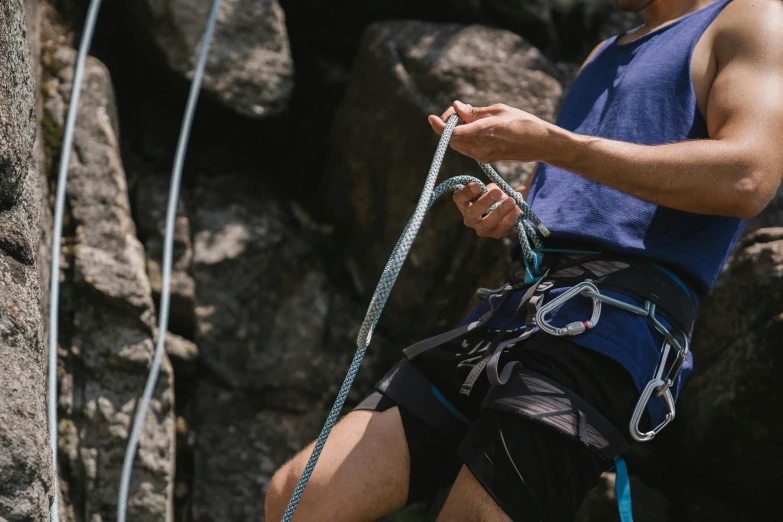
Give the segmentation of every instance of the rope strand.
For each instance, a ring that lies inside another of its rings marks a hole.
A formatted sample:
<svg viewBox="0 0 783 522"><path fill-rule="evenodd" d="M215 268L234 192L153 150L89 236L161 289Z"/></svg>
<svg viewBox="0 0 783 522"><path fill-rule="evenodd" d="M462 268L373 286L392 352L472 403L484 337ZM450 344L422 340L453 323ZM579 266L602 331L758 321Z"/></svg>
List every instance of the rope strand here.
<svg viewBox="0 0 783 522"><path fill-rule="evenodd" d="M57 474L58 452L58 428L57 424L58 382L57 370L58 364L58 335L61 245L66 194L70 157L73 146L74 132L82 86L86 59L91 43L101 2L101 0L91 0L75 64L73 81L62 142L53 219L53 229L51 249L48 354L47 387L47 420L54 475L53 486L53 502L50 508L50 522L59 522L58 503L59 483Z"/></svg>
<svg viewBox="0 0 783 522"><path fill-rule="evenodd" d="M148 409L156 386L165 349L165 339L168 326L170 298L170 286L173 261L175 228L182 171L194 115L199 95L211 41L221 0L214 0L211 9L202 41L179 136L171 177L165 225L160 306L158 321L158 334L156 346L150 370L143 394L138 407L129 438L123 464L117 510L117 522L125 522L127 514L127 507L131 475L141 433Z"/></svg>

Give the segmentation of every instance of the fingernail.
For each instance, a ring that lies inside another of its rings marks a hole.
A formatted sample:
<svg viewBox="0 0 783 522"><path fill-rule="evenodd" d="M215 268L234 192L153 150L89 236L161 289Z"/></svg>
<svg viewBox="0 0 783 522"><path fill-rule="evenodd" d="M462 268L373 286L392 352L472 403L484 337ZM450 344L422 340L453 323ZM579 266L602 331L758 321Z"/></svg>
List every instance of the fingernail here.
<svg viewBox="0 0 783 522"><path fill-rule="evenodd" d="M461 101L457 100L455 100L456 105L460 107L460 108L464 108L466 106Z"/></svg>
<svg viewBox="0 0 783 522"><path fill-rule="evenodd" d="M476 184L471 184L470 187L470 192L473 194L478 194L480 191L480 187Z"/></svg>
<svg viewBox="0 0 783 522"><path fill-rule="evenodd" d="M490 195L491 199L495 200L496 201L500 199L501 197L501 192L498 190L493 190Z"/></svg>
<svg viewBox="0 0 783 522"><path fill-rule="evenodd" d="M510 198L505 201L502 204L505 209L510 209L514 207L515 203L511 198Z"/></svg>

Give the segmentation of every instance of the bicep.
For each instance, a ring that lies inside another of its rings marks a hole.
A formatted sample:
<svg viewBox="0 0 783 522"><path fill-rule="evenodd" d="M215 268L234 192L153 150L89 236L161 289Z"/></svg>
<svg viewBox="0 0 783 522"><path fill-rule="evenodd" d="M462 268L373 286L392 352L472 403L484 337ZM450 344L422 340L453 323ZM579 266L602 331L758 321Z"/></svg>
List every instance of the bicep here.
<svg viewBox="0 0 783 522"><path fill-rule="evenodd" d="M767 19L762 28L755 24L736 22L716 43L715 51L718 62L718 70L709 93L706 115L710 138L735 144L747 153L749 157L766 160L773 169L783 174L783 114L783 10L777 10L778 15Z"/></svg>

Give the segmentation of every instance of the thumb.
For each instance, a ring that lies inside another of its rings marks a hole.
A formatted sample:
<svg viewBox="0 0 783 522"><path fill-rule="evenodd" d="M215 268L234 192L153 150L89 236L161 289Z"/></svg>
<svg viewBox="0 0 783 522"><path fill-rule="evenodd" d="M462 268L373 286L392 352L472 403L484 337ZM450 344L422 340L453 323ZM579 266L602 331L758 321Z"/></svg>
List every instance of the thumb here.
<svg viewBox="0 0 783 522"><path fill-rule="evenodd" d="M454 109L460 118L466 123L470 123L489 115L489 108L478 107L474 107L468 104L465 104L456 99L453 104Z"/></svg>

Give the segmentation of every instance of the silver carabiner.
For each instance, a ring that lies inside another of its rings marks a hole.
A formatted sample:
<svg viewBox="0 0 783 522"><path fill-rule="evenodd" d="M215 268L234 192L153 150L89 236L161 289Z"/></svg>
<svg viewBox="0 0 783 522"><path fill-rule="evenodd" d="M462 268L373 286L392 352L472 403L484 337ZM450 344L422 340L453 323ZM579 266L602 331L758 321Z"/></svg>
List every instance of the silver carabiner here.
<svg viewBox="0 0 783 522"><path fill-rule="evenodd" d="M651 440L667 425L675 418L675 406L673 397L667 383L661 379L652 379L646 386L642 392L634 410L630 423L629 428L632 437L639 442L643 442ZM650 431L644 432L640 430L639 423L654 392L657 395L662 394L669 410L661 423Z"/></svg>
<svg viewBox="0 0 783 522"><path fill-rule="evenodd" d="M537 312L535 317L536 325L543 331L547 333L558 337L579 335L590 329L594 328L599 321L601 310L601 301L593 297L589 297L593 303L592 317L587 321L579 321L570 323L563 327L555 327L546 322L546 316L567 301L580 294L584 295L586 293L600 294L599 290L593 282L589 279L575 285L571 288L542 306Z"/></svg>

